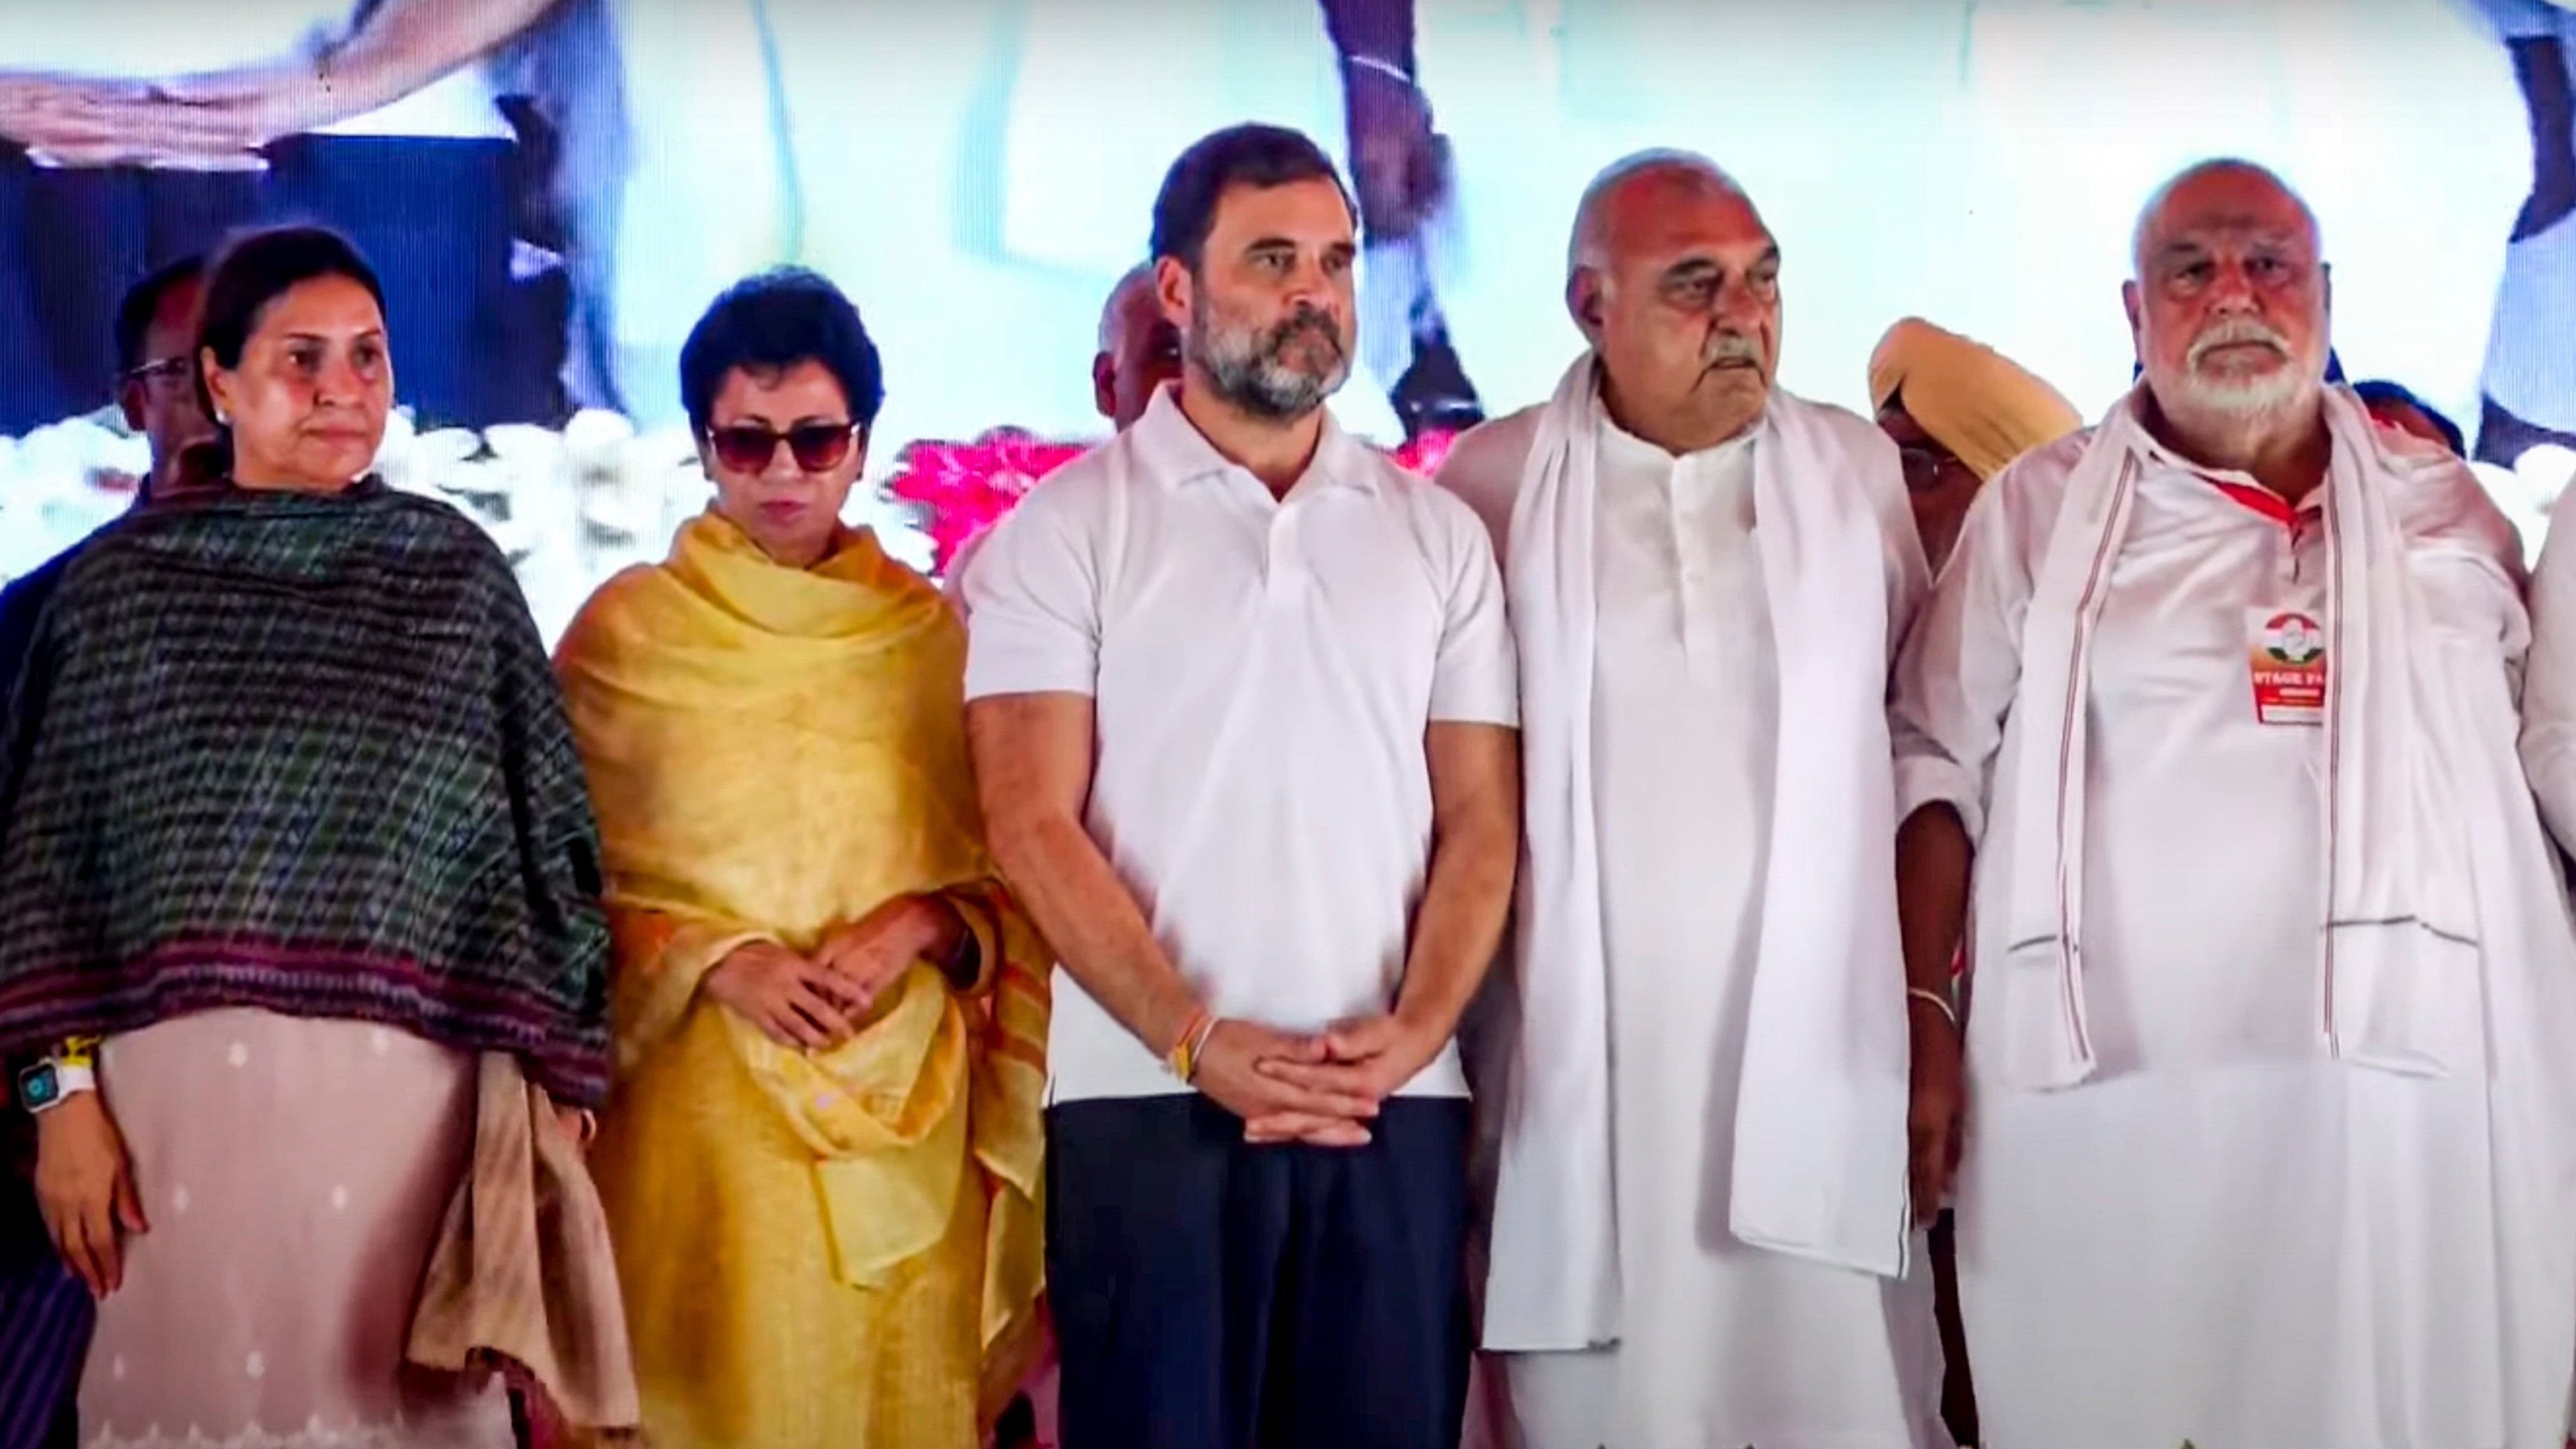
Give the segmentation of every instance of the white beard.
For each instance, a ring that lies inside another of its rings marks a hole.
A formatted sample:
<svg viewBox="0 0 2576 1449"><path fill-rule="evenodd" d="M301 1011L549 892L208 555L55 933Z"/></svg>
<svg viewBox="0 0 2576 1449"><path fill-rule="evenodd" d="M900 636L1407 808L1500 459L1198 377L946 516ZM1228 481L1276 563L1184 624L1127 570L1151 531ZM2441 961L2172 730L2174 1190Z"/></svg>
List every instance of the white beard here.
<svg viewBox="0 0 2576 1449"><path fill-rule="evenodd" d="M2284 411L2306 400L2320 384L2304 375L2295 363L2267 373L2244 377L2215 379L2188 372L2179 382L2178 392L2191 410L2244 422Z"/></svg>

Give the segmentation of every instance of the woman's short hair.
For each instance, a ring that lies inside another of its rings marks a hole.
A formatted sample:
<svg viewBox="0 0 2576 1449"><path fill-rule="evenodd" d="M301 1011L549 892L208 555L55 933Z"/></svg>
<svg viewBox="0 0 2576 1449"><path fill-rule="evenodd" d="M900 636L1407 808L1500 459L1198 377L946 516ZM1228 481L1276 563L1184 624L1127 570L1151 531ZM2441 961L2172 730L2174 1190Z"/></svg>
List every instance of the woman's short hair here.
<svg viewBox="0 0 2576 1449"><path fill-rule="evenodd" d="M803 268L778 268L744 279L722 293L693 327L680 353L681 396L693 431L702 438L710 431L713 402L734 369L774 374L811 360L834 376L845 393L853 423L872 426L884 400L880 357L854 305L829 279Z"/></svg>

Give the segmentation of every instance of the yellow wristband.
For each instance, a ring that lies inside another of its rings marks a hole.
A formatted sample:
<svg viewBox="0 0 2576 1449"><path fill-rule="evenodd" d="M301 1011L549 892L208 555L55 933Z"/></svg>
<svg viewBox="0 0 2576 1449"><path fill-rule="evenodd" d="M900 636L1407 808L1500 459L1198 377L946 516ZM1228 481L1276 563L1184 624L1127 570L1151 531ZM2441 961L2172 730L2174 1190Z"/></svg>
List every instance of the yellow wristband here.
<svg viewBox="0 0 2576 1449"><path fill-rule="evenodd" d="M1189 1043L1189 1072L1184 1078L1184 1082L1194 1082L1196 1074L1202 1062L1207 1042L1224 1019L1213 1014L1207 1014Z"/></svg>
<svg viewBox="0 0 2576 1449"><path fill-rule="evenodd" d="M1195 1010L1182 1029L1165 1059L1166 1068L1181 1082L1189 1082L1195 1075L1197 1050L1204 1037L1204 1029L1210 1018L1206 1008L1200 1007Z"/></svg>
<svg viewBox="0 0 2576 1449"><path fill-rule="evenodd" d="M66 1038L51 1055L50 1059L60 1068L90 1068L95 1066L97 1053L102 1041L100 1037L93 1035L77 1035Z"/></svg>

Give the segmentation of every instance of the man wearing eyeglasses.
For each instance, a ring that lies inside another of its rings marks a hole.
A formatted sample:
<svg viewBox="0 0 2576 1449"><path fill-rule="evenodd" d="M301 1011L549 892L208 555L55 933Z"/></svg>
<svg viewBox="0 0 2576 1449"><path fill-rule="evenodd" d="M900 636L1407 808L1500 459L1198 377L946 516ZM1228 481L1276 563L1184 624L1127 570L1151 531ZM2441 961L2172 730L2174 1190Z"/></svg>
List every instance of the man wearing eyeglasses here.
<svg viewBox="0 0 2576 1449"><path fill-rule="evenodd" d="M214 433L198 399L192 355L203 298L204 259L193 256L164 266L131 288L121 302L115 326L119 372L118 403L129 426L146 435L152 464L140 487L139 503L175 496L191 487L181 464L188 449L212 439Z"/></svg>
<svg viewBox="0 0 2576 1449"><path fill-rule="evenodd" d="M2563 1449L2576 1351L2576 1096L2565 1068L2576 1027L2576 953L2556 865L2513 743L2547 713L2545 622L2527 611L2517 535L2460 460L2373 420L2349 390L2326 383L2332 289L2315 212L2276 173L2240 160L2198 163L2158 189L2138 216L2123 299L2144 381L2092 426L2006 468L1974 509L1897 665L1891 707L1905 817L1895 857L1908 980L1919 991L1947 989L1965 929L1974 999L1964 1046L1917 1076L1915 1165L1928 1197L1956 1182L1961 1293L1984 1443L1997 1446L2446 1445Z"/></svg>
<svg viewBox="0 0 2576 1449"><path fill-rule="evenodd" d="M1869 368L1870 393L1879 425L1898 446L1912 511L1929 564L1936 574L1949 556L1969 506L1981 485L2023 454L2072 434L2083 425L2079 414L2052 386L1988 347L1915 317L1893 325L1874 351Z"/></svg>
<svg viewBox="0 0 2576 1449"><path fill-rule="evenodd" d="M195 389L193 351L203 296L203 258L191 257L167 264L128 289L120 301L115 324L119 406L129 426L146 435L151 465L138 487L136 506L181 495L192 487L184 462L189 449L214 437ZM75 545L0 590L0 707L4 707L37 613L79 545Z"/></svg>

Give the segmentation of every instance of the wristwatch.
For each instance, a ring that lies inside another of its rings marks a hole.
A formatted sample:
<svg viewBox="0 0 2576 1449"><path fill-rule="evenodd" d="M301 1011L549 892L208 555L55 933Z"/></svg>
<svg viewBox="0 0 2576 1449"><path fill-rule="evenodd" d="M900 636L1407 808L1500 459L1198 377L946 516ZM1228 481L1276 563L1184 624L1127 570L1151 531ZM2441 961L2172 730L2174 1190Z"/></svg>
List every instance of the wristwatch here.
<svg viewBox="0 0 2576 1449"><path fill-rule="evenodd" d="M32 1115L40 1115L60 1105L71 1095L96 1089L95 1071L92 1066L67 1064L48 1058L22 1070L18 1078L18 1098L23 1108Z"/></svg>

